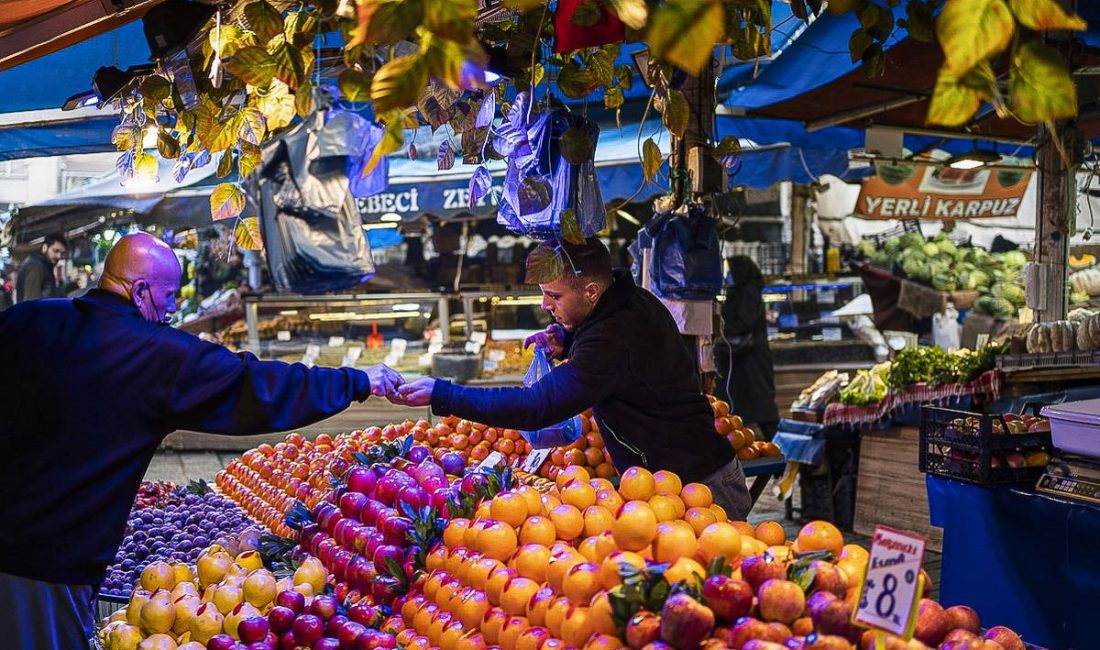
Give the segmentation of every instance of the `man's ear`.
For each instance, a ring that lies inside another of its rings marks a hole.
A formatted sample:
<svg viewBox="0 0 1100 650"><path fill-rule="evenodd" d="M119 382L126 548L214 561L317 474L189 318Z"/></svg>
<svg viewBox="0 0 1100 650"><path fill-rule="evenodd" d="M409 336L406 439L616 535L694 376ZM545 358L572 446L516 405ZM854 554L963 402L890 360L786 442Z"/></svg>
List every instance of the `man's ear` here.
<svg viewBox="0 0 1100 650"><path fill-rule="evenodd" d="M131 290L130 297L132 302L140 309L142 306L149 288L149 283L145 280L136 280L131 286Z"/></svg>
<svg viewBox="0 0 1100 650"><path fill-rule="evenodd" d="M584 293L585 297L590 303L594 304L598 301L600 294L600 285L595 282L590 282L584 286Z"/></svg>

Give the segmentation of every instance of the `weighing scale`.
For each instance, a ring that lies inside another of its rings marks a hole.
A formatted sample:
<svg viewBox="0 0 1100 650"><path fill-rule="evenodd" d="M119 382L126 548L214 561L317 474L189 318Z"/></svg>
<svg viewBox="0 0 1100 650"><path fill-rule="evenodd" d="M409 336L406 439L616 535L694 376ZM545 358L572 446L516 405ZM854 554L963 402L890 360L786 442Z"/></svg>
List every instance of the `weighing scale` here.
<svg viewBox="0 0 1100 650"><path fill-rule="evenodd" d="M1036 485L1037 491L1090 503L1100 505L1100 400L1087 400L1043 407L1041 414L1050 418L1052 441L1056 451L1044 474L1040 477Z"/></svg>

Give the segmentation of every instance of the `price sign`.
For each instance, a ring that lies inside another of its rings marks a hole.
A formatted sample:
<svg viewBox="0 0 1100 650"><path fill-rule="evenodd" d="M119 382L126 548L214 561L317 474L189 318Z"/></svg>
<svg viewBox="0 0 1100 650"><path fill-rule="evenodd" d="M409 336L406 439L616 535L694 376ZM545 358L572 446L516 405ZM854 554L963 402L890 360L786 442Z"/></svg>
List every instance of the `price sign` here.
<svg viewBox="0 0 1100 650"><path fill-rule="evenodd" d="M338 347L344 345L345 341L345 338L341 336L331 336L328 342L328 347Z"/></svg>
<svg viewBox="0 0 1100 650"><path fill-rule="evenodd" d="M923 537L881 526L874 530L866 572L856 601L857 605L852 615L853 624L888 632L910 639L915 629L919 595L923 587L920 575L926 542Z"/></svg>
<svg viewBox="0 0 1100 650"><path fill-rule="evenodd" d="M363 351L362 346L353 346L348 348L341 362L341 367L355 367L355 366Z"/></svg>
<svg viewBox="0 0 1100 650"><path fill-rule="evenodd" d="M545 449L535 449L528 454L520 466L520 470L533 474L537 472L550 455L553 449L547 448Z"/></svg>
<svg viewBox="0 0 1100 650"><path fill-rule="evenodd" d="M491 469L506 462L506 459L504 455L497 451L493 451L475 468L479 470L484 469Z"/></svg>

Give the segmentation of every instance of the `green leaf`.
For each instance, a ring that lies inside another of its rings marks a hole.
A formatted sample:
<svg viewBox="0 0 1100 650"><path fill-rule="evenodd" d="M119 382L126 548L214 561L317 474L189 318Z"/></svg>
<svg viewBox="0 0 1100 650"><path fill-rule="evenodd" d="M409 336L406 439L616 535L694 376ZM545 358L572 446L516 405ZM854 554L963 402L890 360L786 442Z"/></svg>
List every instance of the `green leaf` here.
<svg viewBox="0 0 1100 650"><path fill-rule="evenodd" d="M503 0L503 5L507 8L519 11L527 11L536 8L540 8L547 4L549 0Z"/></svg>
<svg viewBox="0 0 1100 650"><path fill-rule="evenodd" d="M643 174L647 183L652 183L656 177L657 172L663 164L663 157L659 148L652 138L647 138L643 145Z"/></svg>
<svg viewBox="0 0 1100 650"><path fill-rule="evenodd" d="M265 44L277 35L282 33L284 28L284 22L282 14L271 5L263 0L245 5L244 14L248 25L256 35L259 42Z"/></svg>
<svg viewBox="0 0 1100 650"><path fill-rule="evenodd" d="M723 39L724 13L720 0L669 0L666 4L655 11L648 24L646 39L650 46L650 51L656 58L666 60L692 74L699 73L713 55L713 44Z"/></svg>
<svg viewBox="0 0 1100 650"><path fill-rule="evenodd" d="M216 170L216 177L221 178L225 178L231 173L234 156L232 150L226 150L223 154L218 163Z"/></svg>
<svg viewBox="0 0 1100 650"><path fill-rule="evenodd" d="M867 48L871 46L873 41L870 35L864 29L858 29L853 32L849 40L848 46L851 59L853 63L860 60Z"/></svg>
<svg viewBox="0 0 1100 650"><path fill-rule="evenodd" d="M267 131L266 123L266 119L263 114L258 108L252 107L247 107L239 113L239 121L238 136L242 141L257 145L262 142Z"/></svg>
<svg viewBox="0 0 1100 650"><path fill-rule="evenodd" d="M1077 113L1077 100L1076 89L1069 71L1068 64L1052 49L1033 40L1021 46L1014 54L1010 68L1009 101L1015 116L1026 123L1035 123L1075 117Z"/></svg>
<svg viewBox="0 0 1100 650"><path fill-rule="evenodd" d="M548 246L538 246L527 256L526 265L525 284L544 284L554 282L564 274L564 264L559 254L552 248Z"/></svg>
<svg viewBox="0 0 1100 650"><path fill-rule="evenodd" d="M944 52L947 66L956 77L960 77L981 61L989 59L1007 48L1015 30L1015 23L1012 14L1004 0L949 0L936 20L936 34Z"/></svg>
<svg viewBox="0 0 1100 650"><path fill-rule="evenodd" d="M623 64L618 66L616 69L616 78L618 82L623 88L625 90L630 90L633 82L633 69L628 65Z"/></svg>
<svg viewBox="0 0 1100 650"><path fill-rule="evenodd" d="M739 140L736 136L727 135L715 146L712 152L714 156L722 156L733 155L740 152L741 148Z"/></svg>
<svg viewBox="0 0 1100 650"><path fill-rule="evenodd" d="M172 85L168 79L160 75L150 75L143 78L138 86L138 92L144 97L148 99L159 101L166 99L171 95Z"/></svg>
<svg viewBox="0 0 1100 650"><path fill-rule="evenodd" d="M165 159L177 159L180 154L180 145L177 139L164 129L159 129L157 135L157 147L159 155Z"/></svg>
<svg viewBox="0 0 1100 650"><path fill-rule="evenodd" d="M1087 24L1080 16L1068 14L1056 0L1008 0L1009 5L1017 20L1024 26L1036 31L1053 30L1073 30L1078 31L1087 29Z"/></svg>
<svg viewBox="0 0 1100 650"><path fill-rule="evenodd" d="M601 10L597 0L583 0L575 9L570 19L571 24L583 27L591 27L600 21L601 17Z"/></svg>
<svg viewBox="0 0 1100 650"><path fill-rule="evenodd" d="M416 28L425 21L425 8L422 0L362 0L358 3L357 16L357 25L354 31L354 37L347 47L354 47L365 43L376 44L391 44L396 43L412 35Z"/></svg>
<svg viewBox="0 0 1100 650"><path fill-rule="evenodd" d="M275 58L262 47L256 46L250 46L238 50L232 58L225 61L225 68L236 77L253 86L262 87L268 86L274 77L279 66Z"/></svg>
<svg viewBox="0 0 1100 650"><path fill-rule="evenodd" d="M370 98L370 76L360 70L352 68L348 68L339 74L338 81L340 93L344 100L354 102L367 102Z"/></svg>
<svg viewBox="0 0 1100 650"><path fill-rule="evenodd" d="M257 95L256 107L260 109L266 119L268 132L273 132L290 124L295 115L296 103L296 98L290 91L287 85L280 81L276 80L272 84L267 92Z"/></svg>
<svg viewBox="0 0 1100 650"><path fill-rule="evenodd" d="M244 210L246 202L244 192L233 183L225 182L215 187L210 196L211 216L214 221L238 217Z"/></svg>
<svg viewBox="0 0 1100 650"><path fill-rule="evenodd" d="M625 102L625 98L623 88L620 86L614 86L607 90L604 95L604 104L606 108L613 109L622 107Z"/></svg>
<svg viewBox="0 0 1100 650"><path fill-rule="evenodd" d="M294 104L293 108L298 117L305 118L312 112L313 102L313 84L308 82L302 85L295 93L293 99Z"/></svg>
<svg viewBox="0 0 1100 650"><path fill-rule="evenodd" d="M935 39L933 11L930 3L919 0L910 0L906 6L907 15L904 26L912 38L918 41L929 43Z"/></svg>
<svg viewBox="0 0 1100 650"><path fill-rule="evenodd" d="M625 25L631 29L636 30L640 30L645 27L648 17L648 7L645 0L607 0L607 4L610 8Z"/></svg>
<svg viewBox="0 0 1100 650"><path fill-rule="evenodd" d="M885 58L881 43L874 43L864 51L862 58L862 70L865 76L870 78L882 75L884 71L885 63Z"/></svg>
<svg viewBox="0 0 1100 650"><path fill-rule="evenodd" d="M601 85L609 86L613 83L615 74L614 63L618 48L616 47L612 49L602 49L597 50L591 54L586 62L586 67L591 73L593 79Z"/></svg>
<svg viewBox="0 0 1100 650"><path fill-rule="evenodd" d="M564 159L571 164L578 165L593 160L595 151L595 144L589 134L579 127L570 127L562 134L560 144L561 152Z"/></svg>
<svg viewBox="0 0 1100 650"><path fill-rule="evenodd" d="M562 212L561 219L561 233L564 240L569 243L577 245L583 245L586 239L580 228L576 214L573 209L567 209Z"/></svg>
<svg viewBox="0 0 1100 650"><path fill-rule="evenodd" d="M436 35L454 41L462 43L468 42L473 37L474 27L474 22L477 16L477 3L473 0L424 0L424 28Z"/></svg>
<svg viewBox="0 0 1100 650"><path fill-rule="evenodd" d="M583 68L574 61L570 60L561 68L557 80L560 89L565 96L576 99L584 98L599 86L599 82L594 79L591 71Z"/></svg>
<svg viewBox="0 0 1100 650"><path fill-rule="evenodd" d="M234 232L234 239L237 246L240 250L258 251L263 249L262 237L259 224L257 217L246 217L238 220Z"/></svg>
<svg viewBox="0 0 1100 650"><path fill-rule="evenodd" d="M690 110L686 97L682 91L678 90L669 90L668 96L664 104L663 112L663 122L672 134L678 137L682 137L686 131L690 118Z"/></svg>
<svg viewBox="0 0 1100 650"><path fill-rule="evenodd" d="M856 12L860 22L861 26L864 30L869 30L876 26L879 20L880 12L886 10L872 3L868 2L857 8Z"/></svg>
<svg viewBox="0 0 1100 650"><path fill-rule="evenodd" d="M419 56L411 55L394 59L386 63L376 72L371 84L370 94L376 113L386 113L414 105L428 80L427 66L421 66Z"/></svg>

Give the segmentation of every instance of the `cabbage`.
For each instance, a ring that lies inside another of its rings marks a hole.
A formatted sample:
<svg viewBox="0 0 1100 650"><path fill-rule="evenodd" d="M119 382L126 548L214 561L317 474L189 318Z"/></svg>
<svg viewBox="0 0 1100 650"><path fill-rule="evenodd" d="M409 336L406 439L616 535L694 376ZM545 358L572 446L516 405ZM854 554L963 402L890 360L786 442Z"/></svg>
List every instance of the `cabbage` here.
<svg viewBox="0 0 1100 650"><path fill-rule="evenodd" d="M940 272L933 275L931 280L933 288L940 291L953 291L957 289L957 280L954 274L950 272Z"/></svg>
<svg viewBox="0 0 1100 650"><path fill-rule="evenodd" d="M913 232L905 233L901 238L901 247L906 248L923 247L925 243L924 238L919 233Z"/></svg>
<svg viewBox="0 0 1100 650"><path fill-rule="evenodd" d="M1025 304L1026 294L1025 289L1018 284L1002 284L1001 297L1007 300L1015 306L1021 306Z"/></svg>
<svg viewBox="0 0 1100 650"><path fill-rule="evenodd" d="M940 254L940 249L938 245L932 242L924 244L923 248L924 254L928 257L936 257Z"/></svg>
<svg viewBox="0 0 1100 650"><path fill-rule="evenodd" d="M992 296L982 296L977 300L973 309L974 312L991 316L999 320L1008 320L1012 318L1015 313L1013 305L1003 298Z"/></svg>
<svg viewBox="0 0 1100 650"><path fill-rule="evenodd" d="M1013 251L1007 251L1001 254L1001 257L1005 266L1009 268L1020 269L1024 267L1027 263L1027 256L1021 251L1015 250Z"/></svg>
<svg viewBox="0 0 1100 650"><path fill-rule="evenodd" d="M1081 292L1071 292L1069 296L1069 300L1071 304L1089 303L1090 297L1087 293Z"/></svg>
<svg viewBox="0 0 1100 650"><path fill-rule="evenodd" d="M941 254L948 255L955 259L958 248L955 244L948 239L944 239L936 244Z"/></svg>
<svg viewBox="0 0 1100 650"><path fill-rule="evenodd" d="M877 250L869 258L872 266L885 269L892 269L892 262L890 257L885 251Z"/></svg>
<svg viewBox="0 0 1100 650"><path fill-rule="evenodd" d="M912 258L902 261L902 269L906 276L912 278L916 278L921 270L926 266L923 261Z"/></svg>
<svg viewBox="0 0 1100 650"><path fill-rule="evenodd" d="M862 258L868 258L877 252L877 248L873 242L865 240L860 242L858 248L859 256Z"/></svg>
<svg viewBox="0 0 1100 650"><path fill-rule="evenodd" d="M884 251L892 257L898 254L902 248L901 243L902 243L900 238L891 238L886 241L884 245Z"/></svg>
<svg viewBox="0 0 1100 650"><path fill-rule="evenodd" d="M990 287L990 278L987 273L979 269L975 269L968 274L967 280L965 285L967 289L973 290L978 289Z"/></svg>

